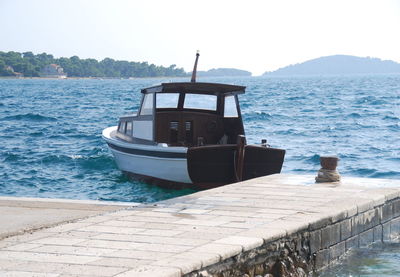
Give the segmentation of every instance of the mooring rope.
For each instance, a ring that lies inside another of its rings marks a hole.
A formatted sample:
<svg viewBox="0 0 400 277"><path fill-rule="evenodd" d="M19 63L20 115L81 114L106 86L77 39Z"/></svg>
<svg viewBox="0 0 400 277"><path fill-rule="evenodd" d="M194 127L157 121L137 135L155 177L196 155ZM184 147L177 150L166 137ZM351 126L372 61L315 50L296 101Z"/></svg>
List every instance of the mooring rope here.
<svg viewBox="0 0 400 277"><path fill-rule="evenodd" d="M337 170L333 170L323 169L321 168L318 172L318 173L315 179L317 183L318 182L336 182L340 181L340 177L341 178L338 171Z"/></svg>

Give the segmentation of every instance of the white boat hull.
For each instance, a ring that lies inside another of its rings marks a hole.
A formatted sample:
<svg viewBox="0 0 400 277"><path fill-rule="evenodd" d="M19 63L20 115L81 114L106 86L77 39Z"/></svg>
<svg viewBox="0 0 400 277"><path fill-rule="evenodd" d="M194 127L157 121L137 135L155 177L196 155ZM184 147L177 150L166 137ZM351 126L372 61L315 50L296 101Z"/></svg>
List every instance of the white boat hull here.
<svg viewBox="0 0 400 277"><path fill-rule="evenodd" d="M115 138L111 137L111 132L116 130L116 126L104 129L103 132L103 138L108 144L111 151L120 170L140 176L173 182L190 184L192 183L187 170L186 147L169 147L164 144L150 145L137 144L124 142Z"/></svg>

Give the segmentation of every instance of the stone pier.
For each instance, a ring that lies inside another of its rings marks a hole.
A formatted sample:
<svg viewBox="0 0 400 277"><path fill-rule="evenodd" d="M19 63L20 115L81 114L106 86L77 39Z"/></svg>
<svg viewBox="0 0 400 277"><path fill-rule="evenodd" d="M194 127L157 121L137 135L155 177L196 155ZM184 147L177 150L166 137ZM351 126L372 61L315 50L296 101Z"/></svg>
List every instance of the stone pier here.
<svg viewBox="0 0 400 277"><path fill-rule="evenodd" d="M352 248L366 246L375 242L383 242L396 239L400 233L400 180L353 178L343 177L340 183L315 183L313 176L279 174L255 179L156 203L136 206L115 206L109 209L99 210L98 214L81 216L62 224L50 224L34 229L24 228L24 233L11 235L0 240L0 276L56 276L61 277L84 276L189 276L193 277L208 276L222 277L233 276L303 276L312 271L317 271L335 261ZM0 221L4 219L0 213Z"/></svg>

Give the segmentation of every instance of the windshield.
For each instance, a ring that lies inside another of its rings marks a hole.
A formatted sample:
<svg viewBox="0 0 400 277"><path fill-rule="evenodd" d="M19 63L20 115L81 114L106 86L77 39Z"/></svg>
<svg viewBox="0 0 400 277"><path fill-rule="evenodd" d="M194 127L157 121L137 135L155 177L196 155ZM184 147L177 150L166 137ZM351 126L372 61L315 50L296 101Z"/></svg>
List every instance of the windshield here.
<svg viewBox="0 0 400 277"><path fill-rule="evenodd" d="M157 94L156 97L156 107L159 108L177 108L179 99L179 93L164 93L160 94Z"/></svg>
<svg viewBox="0 0 400 277"><path fill-rule="evenodd" d="M217 109L217 96L215 95L198 94L194 94L188 93L185 97L184 108L189 109L196 109L207 110L216 111Z"/></svg>

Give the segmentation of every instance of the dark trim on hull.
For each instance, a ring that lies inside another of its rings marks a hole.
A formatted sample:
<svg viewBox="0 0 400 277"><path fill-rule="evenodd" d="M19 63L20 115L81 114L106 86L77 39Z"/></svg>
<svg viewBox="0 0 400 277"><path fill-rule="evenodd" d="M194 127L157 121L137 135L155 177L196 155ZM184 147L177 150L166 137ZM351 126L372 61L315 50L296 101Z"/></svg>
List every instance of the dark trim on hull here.
<svg viewBox="0 0 400 277"><path fill-rule="evenodd" d="M176 182L171 181L149 176L139 174L126 171L122 171L128 178L139 181L144 183L158 186L163 188L174 189L178 189L193 188L192 184Z"/></svg>
<svg viewBox="0 0 400 277"><path fill-rule="evenodd" d="M170 189L183 189L204 190L214 188L222 186L227 184L217 183L200 183L196 184L188 183L183 183L177 182L161 179L154 177L138 174L126 171L122 171L128 178L148 184L155 185L163 188Z"/></svg>
<svg viewBox="0 0 400 277"><path fill-rule="evenodd" d="M187 157L186 153L178 153L170 152L154 151L148 150L136 149L128 148L115 145L111 143L107 142L108 146L111 148L124 153L136 155L153 157L160 158L173 158L186 159Z"/></svg>

